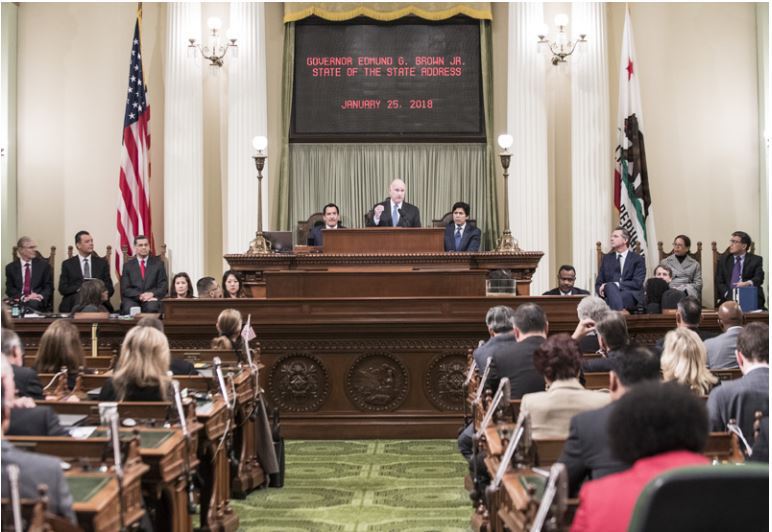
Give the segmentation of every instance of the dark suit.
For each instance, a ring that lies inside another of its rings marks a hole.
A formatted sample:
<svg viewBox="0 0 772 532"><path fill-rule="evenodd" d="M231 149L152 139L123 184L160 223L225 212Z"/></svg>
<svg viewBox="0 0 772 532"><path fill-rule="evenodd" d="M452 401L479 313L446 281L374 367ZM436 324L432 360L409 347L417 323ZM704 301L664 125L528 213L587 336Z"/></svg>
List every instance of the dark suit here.
<svg viewBox="0 0 772 532"><path fill-rule="evenodd" d="M121 401L142 402L164 401L158 384L148 386L140 387L130 384L127 388L125 396ZM98 401L119 401L118 395L113 383L113 379L109 378L101 388Z"/></svg>
<svg viewBox="0 0 772 532"><path fill-rule="evenodd" d="M765 298L763 292L762 286L764 279L763 261L762 257L746 252L743 262L741 277L740 281L752 281L754 286L758 287L758 305L761 310L765 307ZM734 255L727 253L719 257L716 267L716 296L719 304L732 298L731 278L734 265Z"/></svg>
<svg viewBox="0 0 772 532"><path fill-rule="evenodd" d="M42 301L28 301L26 305L35 310L45 311L52 309L53 284L52 273L50 265L47 260L40 258L33 258L31 262L30 274L30 285L31 291L39 294L44 297ZM8 264L5 269L6 285L6 296L13 299L21 298L24 286L24 279L22 273L21 261L17 259Z"/></svg>
<svg viewBox="0 0 772 532"><path fill-rule="evenodd" d="M446 227L444 237L444 249L447 253L448 251L465 252L474 252L479 251L480 247L481 233L480 229L469 223L466 222L458 250L455 245L455 237L456 223L449 223Z"/></svg>
<svg viewBox="0 0 772 532"><path fill-rule="evenodd" d="M19 494L21 498L30 499L37 499L39 495L37 488L38 484L45 484L48 488L48 510L52 513L62 516L76 524L75 514L72 509L72 498L69 488L69 484L65 481L61 466L61 461L57 458L36 453L31 453L18 449L3 439L2 444L2 494L10 494L10 483L7 472L7 465L14 464L18 466L20 471L19 480Z"/></svg>
<svg viewBox="0 0 772 532"><path fill-rule="evenodd" d="M629 249L624 261L623 270L620 275L616 253L612 252L603 256L601 266L596 280L595 291L600 296L600 287L605 284L605 293L603 297L607 302L612 310L633 309L643 302L643 285L646 275L645 259ZM619 287L616 286L615 282L619 282Z"/></svg>
<svg viewBox="0 0 772 532"><path fill-rule="evenodd" d="M613 402L603 407L575 415L570 422L569 435L564 445L562 453L558 461L565 464L568 473L569 491L571 497L575 497L585 479L593 480L607 475L628 469L629 465L625 464L614 457L610 451L607 429L609 418L613 409Z"/></svg>
<svg viewBox="0 0 772 532"><path fill-rule="evenodd" d="M322 230L326 228L325 224L321 223L314 226L311 230L308 237L308 245L315 246L323 246L323 237ZM339 229L346 228L338 223L337 228Z"/></svg>
<svg viewBox="0 0 772 532"><path fill-rule="evenodd" d="M569 295L589 295L589 291L576 287L572 287L571 291ZM544 296L558 296L562 295L559 286L555 288L550 290L543 293Z"/></svg>
<svg viewBox="0 0 772 532"><path fill-rule="evenodd" d="M62 262L62 266L60 276L58 289L63 298L59 307L59 312L71 312L77 301L77 294L83 282L83 277L81 265L81 256L78 254ZM107 261L93 253L89 257L90 263L91 277L102 280L108 292L108 297L112 297L114 290ZM105 305L110 312L114 311L108 300Z"/></svg>
<svg viewBox="0 0 772 532"><path fill-rule="evenodd" d="M419 208L413 205L403 201L400 215L397 227L421 227ZM380 203L384 208L378 224L374 224L374 216L371 210L366 219L366 225L369 227L379 226L380 227L389 227L393 226L391 215L391 201L388 197L384 202Z"/></svg>
<svg viewBox="0 0 772 532"><path fill-rule="evenodd" d="M711 391L707 403L711 431L726 431L726 426L730 419L735 419L749 444L753 445L753 426L756 411L762 411L766 417L769 411L769 367L757 367L739 379L723 382Z"/></svg>
<svg viewBox="0 0 772 532"><path fill-rule="evenodd" d="M139 260L135 256L124 265L121 281L121 314L128 314L131 307L140 306L143 312L161 312L160 300L168 294L168 280L164 265L160 258L156 256L147 256L144 280L141 275ZM140 304L139 295L145 292L151 292L160 301L148 301Z"/></svg>
<svg viewBox="0 0 772 532"><path fill-rule="evenodd" d="M698 335L703 342L716 336L715 333L703 330L698 327L688 327L688 329ZM661 352L664 348L664 335L662 338L658 339L654 347Z"/></svg>
<svg viewBox="0 0 772 532"><path fill-rule="evenodd" d="M13 436L70 436L69 432L61 426L58 415L54 412L52 408L47 406L39 406L32 408L13 408L11 411L10 424L6 435Z"/></svg>
<svg viewBox="0 0 772 532"><path fill-rule="evenodd" d="M40 400L44 399L42 387L35 369L31 368L12 365L17 396L22 397L29 397L36 400Z"/></svg>

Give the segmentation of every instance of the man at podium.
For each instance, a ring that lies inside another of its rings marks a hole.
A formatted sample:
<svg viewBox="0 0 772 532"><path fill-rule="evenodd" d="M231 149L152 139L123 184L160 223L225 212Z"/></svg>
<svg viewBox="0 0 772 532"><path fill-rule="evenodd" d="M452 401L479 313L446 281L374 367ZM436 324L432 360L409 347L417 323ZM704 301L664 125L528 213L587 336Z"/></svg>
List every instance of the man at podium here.
<svg viewBox="0 0 772 532"><path fill-rule="evenodd" d="M375 206L366 216L366 225L369 227L381 226L382 227L421 227L419 209L415 206L404 201L406 187L404 182L400 179L395 179L390 186L390 197Z"/></svg>

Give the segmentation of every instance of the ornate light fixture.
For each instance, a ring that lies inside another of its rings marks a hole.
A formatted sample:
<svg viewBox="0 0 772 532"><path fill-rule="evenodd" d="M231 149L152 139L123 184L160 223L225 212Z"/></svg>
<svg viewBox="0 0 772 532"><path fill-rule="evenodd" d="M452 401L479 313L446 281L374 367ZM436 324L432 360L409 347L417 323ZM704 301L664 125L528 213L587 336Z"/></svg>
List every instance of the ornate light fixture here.
<svg viewBox="0 0 772 532"><path fill-rule="evenodd" d="M578 44L587 42L585 33L579 34L579 38L573 42L570 40L566 30L568 25L569 19L566 14L558 14L555 18L555 24L558 28L556 37L554 41L550 41L547 37L549 31L546 23L539 32L537 44L545 45L552 55L551 60L552 64L556 66L561 63L565 63L567 57L573 54Z"/></svg>
<svg viewBox="0 0 772 532"><path fill-rule="evenodd" d="M210 17L207 21L207 25L211 32L208 46L203 46L199 43L197 43L195 37L189 37L188 52L189 57L195 57L197 49L205 59L210 61L210 67L223 67L223 60L229 49L233 50L231 55L235 58L238 52L237 39L230 29L226 32L228 43L220 45L218 33L221 27L222 21L217 17Z"/></svg>
<svg viewBox="0 0 772 532"><path fill-rule="evenodd" d="M502 151L499 155L503 169L504 182L505 186L504 196L505 200L505 226L496 251L501 252L516 252L521 251L518 245L512 236L509 227L509 219L508 170L512 155L509 151L513 143L513 137L508 134L503 134L498 136L498 144Z"/></svg>
<svg viewBox="0 0 772 532"><path fill-rule="evenodd" d="M255 239L251 241L250 245L249 254L266 254L271 253L271 246L264 236L262 226L262 172L267 156L265 153L268 141L266 137L262 136L255 136L252 142L254 149L258 152L253 157L257 169L258 189L258 226Z"/></svg>

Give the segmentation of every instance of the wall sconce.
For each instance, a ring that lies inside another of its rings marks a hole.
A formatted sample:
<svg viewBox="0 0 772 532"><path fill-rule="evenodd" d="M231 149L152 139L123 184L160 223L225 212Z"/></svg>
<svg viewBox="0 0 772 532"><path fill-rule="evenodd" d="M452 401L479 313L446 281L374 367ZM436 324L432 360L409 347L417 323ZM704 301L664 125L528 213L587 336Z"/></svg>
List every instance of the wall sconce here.
<svg viewBox="0 0 772 532"><path fill-rule="evenodd" d="M572 42L569 38L566 30L568 25L569 19L567 14L558 14L555 18L555 24L558 30L555 40L551 41L547 39L548 29L546 23L539 32L537 44L545 45L552 55L551 60L552 64L556 66L560 63L565 63L567 57L573 54L578 44L587 42L585 33L581 33L576 41Z"/></svg>
<svg viewBox="0 0 772 532"><path fill-rule="evenodd" d="M228 43L220 45L218 33L221 27L222 21L217 17L210 17L207 21L207 25L211 32L208 46L202 47L200 43L197 43L194 37L189 38L188 51L188 55L192 58L196 56L196 48L206 60L210 60L210 67L223 67L223 60L229 49L233 49L232 55L235 59L238 55L238 47L236 43L237 39L231 29L226 32Z"/></svg>

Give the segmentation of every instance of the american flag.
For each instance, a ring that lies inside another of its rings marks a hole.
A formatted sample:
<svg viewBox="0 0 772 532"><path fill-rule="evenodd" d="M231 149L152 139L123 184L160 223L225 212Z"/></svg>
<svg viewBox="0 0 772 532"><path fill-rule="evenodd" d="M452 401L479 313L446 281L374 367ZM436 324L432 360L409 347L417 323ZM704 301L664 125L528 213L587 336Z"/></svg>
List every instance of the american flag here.
<svg viewBox="0 0 772 532"><path fill-rule="evenodd" d="M122 138L119 190L117 209L117 241L115 265L119 279L122 273L122 248L127 247L130 256L134 254L133 241L137 235L146 235L153 247L150 200L150 163L149 159L150 139L149 125L150 111L146 96L147 88L143 72L141 50L141 7L138 11L132 43L128 87Z"/></svg>

